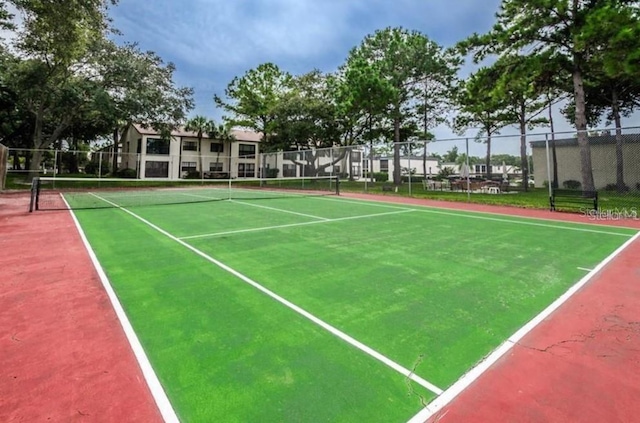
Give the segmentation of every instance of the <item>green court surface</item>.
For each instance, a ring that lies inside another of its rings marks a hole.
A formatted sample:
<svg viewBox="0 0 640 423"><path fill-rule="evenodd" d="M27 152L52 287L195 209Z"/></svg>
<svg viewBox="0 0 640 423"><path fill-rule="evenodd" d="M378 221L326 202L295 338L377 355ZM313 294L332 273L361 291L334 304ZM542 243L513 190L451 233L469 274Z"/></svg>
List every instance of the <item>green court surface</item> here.
<svg viewBox="0 0 640 423"><path fill-rule="evenodd" d="M199 203L74 211L129 318L180 420L186 422L405 422L568 289L635 234L634 230L359 201L332 196L258 200L233 200ZM114 195L107 200L119 204Z"/></svg>

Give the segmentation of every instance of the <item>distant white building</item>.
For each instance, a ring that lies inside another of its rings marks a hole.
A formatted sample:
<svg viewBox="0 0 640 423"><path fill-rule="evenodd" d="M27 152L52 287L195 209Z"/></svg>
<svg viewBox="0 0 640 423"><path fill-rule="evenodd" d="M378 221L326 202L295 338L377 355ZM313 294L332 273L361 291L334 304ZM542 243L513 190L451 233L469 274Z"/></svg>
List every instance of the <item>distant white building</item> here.
<svg viewBox="0 0 640 423"><path fill-rule="evenodd" d="M426 160L421 156L400 156L401 175L415 175L429 178L438 174L440 170L440 166L439 159L435 157L427 157ZM393 180L394 166L394 160L393 156L381 156L373 158L372 173L378 173L385 172L389 174L389 180ZM369 159L363 159L363 168L368 174L369 170Z"/></svg>
<svg viewBox="0 0 640 423"><path fill-rule="evenodd" d="M204 136L202 140L202 162L199 157L197 134L180 128L172 132L169 140L163 140L158 131L133 123L126 129L121 138L121 147L119 169L134 169L139 179L156 178L173 180L183 178L190 172L204 172L204 177L217 178L252 178L258 176L259 164L259 147L261 138L260 134L250 131L232 130L234 141L222 141Z"/></svg>

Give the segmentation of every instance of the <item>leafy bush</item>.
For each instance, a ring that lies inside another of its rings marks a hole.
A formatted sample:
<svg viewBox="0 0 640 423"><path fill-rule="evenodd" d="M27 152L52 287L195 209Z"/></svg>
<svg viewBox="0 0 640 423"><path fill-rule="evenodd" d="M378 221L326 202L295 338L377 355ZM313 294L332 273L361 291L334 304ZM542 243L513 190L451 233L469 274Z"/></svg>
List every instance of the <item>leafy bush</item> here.
<svg viewBox="0 0 640 423"><path fill-rule="evenodd" d="M101 167L98 163L92 161L87 163L84 169L85 173L87 174L94 175L98 175L98 172L102 172L100 176L104 176L110 172L110 164L107 162L102 162L102 163Z"/></svg>
<svg viewBox="0 0 640 423"><path fill-rule="evenodd" d="M268 168L270 169L266 169L266 177L269 178L275 178L277 177L279 173L279 169L275 168Z"/></svg>
<svg viewBox="0 0 640 423"><path fill-rule="evenodd" d="M116 172L116 176L120 178L133 178L133 179L137 178L137 171L134 169L126 168L128 169L121 169Z"/></svg>
<svg viewBox="0 0 640 423"><path fill-rule="evenodd" d="M414 183L421 184L423 179L425 179L421 176L413 175L410 176L406 175L401 177L403 183L404 182L409 182L409 179L411 179L411 183Z"/></svg>
<svg viewBox="0 0 640 423"><path fill-rule="evenodd" d="M436 177L433 179L438 180L443 180L447 179L451 176L455 175L455 171L452 167L444 166L446 167L441 168L438 173Z"/></svg>
<svg viewBox="0 0 640 423"><path fill-rule="evenodd" d="M196 170L192 170L194 171L188 171L185 177L185 179L200 179L201 177L200 172Z"/></svg>
<svg viewBox="0 0 640 423"><path fill-rule="evenodd" d="M582 184L578 181L574 180L567 180L563 182L563 187L566 189L573 189L575 190L580 189L581 185Z"/></svg>
<svg viewBox="0 0 640 423"><path fill-rule="evenodd" d="M386 172L377 172L373 173L373 179L377 182L387 182L389 179L389 174Z"/></svg>
<svg viewBox="0 0 640 423"><path fill-rule="evenodd" d="M604 189L606 191L615 192L619 192L618 187L616 183L609 183L611 184L607 184ZM622 191L620 192L627 192L630 190L628 186L624 185Z"/></svg>

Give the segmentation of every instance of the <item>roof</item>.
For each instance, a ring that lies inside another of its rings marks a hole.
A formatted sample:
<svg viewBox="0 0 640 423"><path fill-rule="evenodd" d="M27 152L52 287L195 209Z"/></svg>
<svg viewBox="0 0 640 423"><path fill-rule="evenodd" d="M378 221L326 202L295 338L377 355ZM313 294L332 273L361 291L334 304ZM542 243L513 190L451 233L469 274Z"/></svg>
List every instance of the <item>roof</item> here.
<svg viewBox="0 0 640 423"><path fill-rule="evenodd" d="M598 136L589 136L589 143L591 146L596 145L616 144L616 135L600 135ZM555 140L556 147L574 146L578 146L578 142L576 137L572 138L560 139ZM623 143L640 143L640 134L624 134L622 137ZM545 148L546 145L546 141L532 141L530 144L532 148Z"/></svg>
<svg viewBox="0 0 640 423"><path fill-rule="evenodd" d="M262 138L261 134L257 132L233 128L230 133L234 136L237 141L243 141L260 142ZM175 137L184 137L197 138L197 132L191 131L186 131L182 125L171 132L171 135ZM132 124L136 131L143 135L159 135L160 132L150 127L145 127L140 124L136 123ZM209 138L205 133L204 138Z"/></svg>

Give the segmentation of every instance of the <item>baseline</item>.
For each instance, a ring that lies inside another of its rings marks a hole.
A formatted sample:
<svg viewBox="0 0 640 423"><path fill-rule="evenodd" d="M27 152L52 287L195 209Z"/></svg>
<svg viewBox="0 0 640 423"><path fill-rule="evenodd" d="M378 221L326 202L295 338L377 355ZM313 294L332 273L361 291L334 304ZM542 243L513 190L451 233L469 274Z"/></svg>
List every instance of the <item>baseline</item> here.
<svg viewBox="0 0 640 423"><path fill-rule="evenodd" d="M640 238L640 231L612 253L601 262L592 270L546 308L511 336L488 356L470 370L444 392L411 419L407 423L423 423L433 417L463 391L467 388L519 342L524 337L562 305L566 302L585 285L602 269L634 242Z"/></svg>
<svg viewBox="0 0 640 423"><path fill-rule="evenodd" d="M99 199L106 202L130 215L163 235L176 242L208 261L236 277L299 314L332 334L403 375L404 377L413 381L437 395L441 395L444 391L421 377L416 375L413 371L404 367L326 322L265 287L248 277L178 238L144 218L129 210L99 196L95 194L91 194ZM325 223L323 222L309 222L312 223Z"/></svg>

